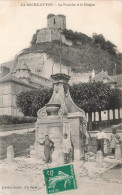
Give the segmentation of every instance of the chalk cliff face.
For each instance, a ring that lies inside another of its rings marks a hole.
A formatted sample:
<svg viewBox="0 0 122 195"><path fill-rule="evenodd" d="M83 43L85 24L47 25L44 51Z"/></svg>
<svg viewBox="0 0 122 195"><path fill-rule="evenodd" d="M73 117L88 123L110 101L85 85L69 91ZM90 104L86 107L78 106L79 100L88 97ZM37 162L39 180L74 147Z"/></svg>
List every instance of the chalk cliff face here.
<svg viewBox="0 0 122 195"><path fill-rule="evenodd" d="M115 56L104 50L91 43L84 43L80 45L74 45L70 46L70 47L65 44L62 44L61 60L62 66L67 72L63 72L63 73L67 73L68 72L68 68L73 69L71 70L78 73L82 73L92 71L92 69L95 69L95 71L100 72L103 68L103 70L108 72L109 75L112 75L115 64L117 64L116 69L117 69L117 73L120 74L121 72L121 62L119 57ZM60 58L60 43L56 41L52 41L54 42L49 42L36 44L31 46L30 48L24 49L22 54L21 54L19 58L24 58L28 61L27 63L28 67L29 65L36 69L36 65L38 67L42 66L45 67L47 63L49 67L51 70L54 63L54 72L56 69L60 70L56 67L59 66ZM44 55L46 55L48 60L46 61L44 57ZM45 72L43 72L44 75L49 74Z"/></svg>

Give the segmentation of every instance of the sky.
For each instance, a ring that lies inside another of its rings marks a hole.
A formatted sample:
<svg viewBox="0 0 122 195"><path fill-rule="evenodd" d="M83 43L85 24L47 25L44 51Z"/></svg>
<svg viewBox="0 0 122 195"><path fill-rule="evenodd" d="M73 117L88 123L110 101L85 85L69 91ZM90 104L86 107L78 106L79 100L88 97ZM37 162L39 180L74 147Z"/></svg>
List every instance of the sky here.
<svg viewBox="0 0 122 195"><path fill-rule="evenodd" d="M103 34L106 40L109 40L115 44L120 52L122 52L122 21L121 23L122 17L122 1L116 0L103 0L95 1L91 0L91 1L86 0L76 1L60 1L60 4L66 3L71 5L69 6L58 6L59 0L49 0L20 0L14 1L16 0L1 0L0 3L0 64L14 59L15 55L19 53L23 49L30 46L30 42L34 33L39 29L43 28L47 26L47 16L49 13L58 14L62 14L66 16L66 21L67 29L71 29L74 31L81 32L87 34L88 36L92 36L92 33ZM26 5L29 3L53 3L53 6L22 6L22 2ZM84 6L84 3L90 4L95 4L95 6ZM72 3L76 4L83 4L80 6L71 6Z"/></svg>

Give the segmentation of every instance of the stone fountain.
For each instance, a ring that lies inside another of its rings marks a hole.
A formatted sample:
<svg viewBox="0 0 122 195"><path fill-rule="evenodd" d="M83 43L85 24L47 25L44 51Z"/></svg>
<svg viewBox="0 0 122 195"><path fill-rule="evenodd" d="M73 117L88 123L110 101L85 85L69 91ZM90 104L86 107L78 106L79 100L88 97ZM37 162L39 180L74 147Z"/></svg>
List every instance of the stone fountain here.
<svg viewBox="0 0 122 195"><path fill-rule="evenodd" d="M45 137L45 135L49 135L50 139L55 143L55 149L52 158L53 162L58 162L59 164L63 163L62 147L63 135L65 133L67 133L68 137L68 139L72 140L72 142L74 146L74 161L79 160L82 154L81 147L81 143L80 132L86 130L86 124L85 114L83 110L76 106L72 99L70 95L68 82L70 78L71 77L65 74L60 73L58 74L52 75L51 77L53 81L53 93L51 98L48 104L47 104L42 108L38 111L36 124L35 126L36 130L35 135L36 133L35 148L35 154L37 158L42 159L44 158L44 154L42 145L41 147L38 142L43 142Z"/></svg>

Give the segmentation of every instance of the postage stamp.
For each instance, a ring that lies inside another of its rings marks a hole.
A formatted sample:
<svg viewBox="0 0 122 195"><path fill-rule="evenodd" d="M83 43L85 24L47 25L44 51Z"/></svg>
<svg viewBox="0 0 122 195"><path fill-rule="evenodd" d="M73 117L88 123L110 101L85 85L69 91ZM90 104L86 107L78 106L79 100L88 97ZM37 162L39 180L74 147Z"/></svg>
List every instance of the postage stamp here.
<svg viewBox="0 0 122 195"><path fill-rule="evenodd" d="M45 181L47 194L49 194L65 191L76 189L77 189L77 185L75 176L73 164L68 164L70 165L66 165L58 167L57 167L46 169L43 170L43 173Z"/></svg>

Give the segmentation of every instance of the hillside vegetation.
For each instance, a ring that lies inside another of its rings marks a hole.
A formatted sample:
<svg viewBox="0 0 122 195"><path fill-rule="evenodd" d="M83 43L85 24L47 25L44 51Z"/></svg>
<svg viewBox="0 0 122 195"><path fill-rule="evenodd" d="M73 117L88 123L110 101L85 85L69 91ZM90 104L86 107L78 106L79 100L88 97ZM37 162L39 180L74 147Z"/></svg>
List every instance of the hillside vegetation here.
<svg viewBox="0 0 122 195"><path fill-rule="evenodd" d="M72 46L68 46L62 43L62 47L60 49L60 45L59 41L54 41L51 43L40 43L36 44L33 39L33 41L31 41L32 44L30 48L27 48L22 51L24 51L22 55L28 53L39 53L44 51L46 53L56 62L59 62L59 57L61 51L62 55L62 64L66 66L70 66L74 72L86 72L90 71L94 68L98 72L102 70L108 71L109 75L113 75L113 70L115 67L115 63L116 65L116 69L118 74L122 73L121 72L122 58L122 54L118 53L115 45L109 41L106 41L104 37L100 34L101 35L94 34L92 38L82 33L74 32L71 30L64 30L63 33L65 35L66 39L72 41Z"/></svg>

